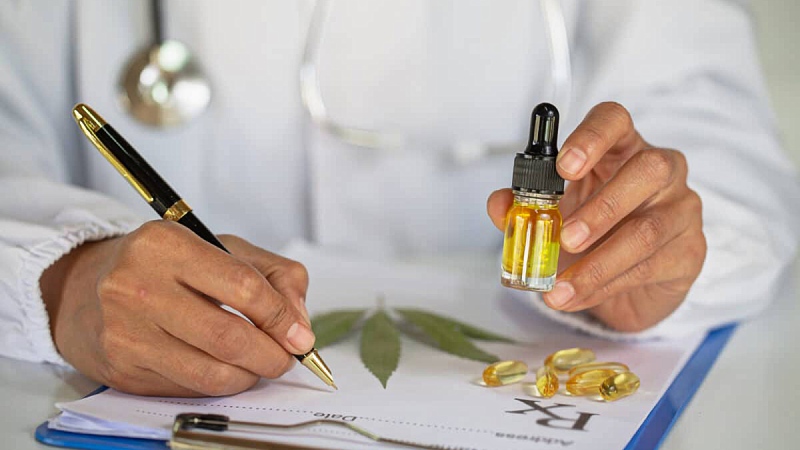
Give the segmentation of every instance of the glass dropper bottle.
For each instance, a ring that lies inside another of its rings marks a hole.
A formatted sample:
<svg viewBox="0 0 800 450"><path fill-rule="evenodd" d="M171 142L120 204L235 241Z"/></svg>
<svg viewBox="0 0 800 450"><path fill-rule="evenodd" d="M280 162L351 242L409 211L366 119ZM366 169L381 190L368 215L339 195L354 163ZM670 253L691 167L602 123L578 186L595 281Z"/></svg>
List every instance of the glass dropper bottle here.
<svg viewBox="0 0 800 450"><path fill-rule="evenodd" d="M503 250L501 283L505 286L518 289L536 291L550 291L554 287L558 264L560 232L562 221L558 203L564 192L564 180L556 171L557 146L559 114L556 107L548 103L541 103L534 108L531 119L530 137L526 149L515 156L512 184L514 199L505 219L505 234Z"/></svg>

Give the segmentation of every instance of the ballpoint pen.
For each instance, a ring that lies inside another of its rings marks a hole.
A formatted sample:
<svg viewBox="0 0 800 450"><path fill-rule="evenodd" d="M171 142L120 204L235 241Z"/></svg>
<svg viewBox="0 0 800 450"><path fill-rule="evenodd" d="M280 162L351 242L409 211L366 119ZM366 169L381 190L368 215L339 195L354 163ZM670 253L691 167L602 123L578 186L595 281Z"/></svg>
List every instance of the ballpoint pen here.
<svg viewBox="0 0 800 450"><path fill-rule="evenodd" d="M223 245L216 237L194 214L188 205L158 174L119 133L91 108L80 102L73 109L73 117L85 135L99 151L151 206L162 218L182 224L211 244L229 253ZM328 385L337 388L333 381L330 370L316 351L313 347L308 353L293 356Z"/></svg>

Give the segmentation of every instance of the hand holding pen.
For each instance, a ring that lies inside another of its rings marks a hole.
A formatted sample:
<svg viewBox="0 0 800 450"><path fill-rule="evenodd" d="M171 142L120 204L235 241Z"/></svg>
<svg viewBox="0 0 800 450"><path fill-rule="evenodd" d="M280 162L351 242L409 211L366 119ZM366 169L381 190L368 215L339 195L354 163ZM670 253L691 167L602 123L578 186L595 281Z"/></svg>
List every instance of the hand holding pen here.
<svg viewBox="0 0 800 450"><path fill-rule="evenodd" d="M229 395L247 389L262 377L275 378L288 371L296 357L332 387L330 372L313 349L314 338L304 304L308 279L303 265L263 250L235 236L219 236L219 240L204 227L185 203L109 125L84 104L74 109L76 121L101 152L156 209L169 220L150 221L127 235L82 245L48 268L41 280L42 294L50 313L53 335L59 351L77 369L97 381L126 392L148 395L177 396ZM252 324L213 303L227 304L247 317Z"/></svg>

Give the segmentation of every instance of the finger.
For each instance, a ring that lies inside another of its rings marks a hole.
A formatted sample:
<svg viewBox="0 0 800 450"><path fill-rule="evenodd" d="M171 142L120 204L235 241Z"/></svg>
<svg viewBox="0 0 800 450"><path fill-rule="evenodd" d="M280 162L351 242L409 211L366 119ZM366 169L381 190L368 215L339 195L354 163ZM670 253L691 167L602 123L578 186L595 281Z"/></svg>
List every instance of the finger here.
<svg viewBox="0 0 800 450"><path fill-rule="evenodd" d="M292 301L309 324L308 314L305 303L309 279L308 272L304 265L299 262L284 257L260 248L241 238L229 235L219 236L230 251L238 257L251 264L266 277L271 286L277 291Z"/></svg>
<svg viewBox="0 0 800 450"><path fill-rule="evenodd" d="M117 325L113 325L118 331L104 330L99 347L90 346L88 352L96 363L87 374L97 381L122 392L141 395L184 396L198 397L204 394L168 379L151 368L158 368L166 362L171 362L174 355L163 355L165 340L176 340L151 322L140 326L135 330Z"/></svg>
<svg viewBox="0 0 800 450"><path fill-rule="evenodd" d="M242 368L219 361L198 349L163 332L163 339L143 359L143 367L151 370L161 375L166 379L186 389L208 396L219 396L230 395L241 392L251 387L259 380L259 376Z"/></svg>
<svg viewBox="0 0 800 450"><path fill-rule="evenodd" d="M120 377L119 381L107 382L105 384L110 387L117 390L135 395L152 396L187 397L202 397L207 395L194 391L175 383L156 372L148 369L136 368L134 374L126 374L123 381Z"/></svg>
<svg viewBox="0 0 800 450"><path fill-rule="evenodd" d="M543 296L546 302L554 309L571 310L582 307L584 299L603 287L630 268L653 255L664 245L689 227L696 216L687 213L686 208L665 206L661 208L644 211L628 219L604 242L562 273L553 290Z"/></svg>
<svg viewBox="0 0 800 450"><path fill-rule="evenodd" d="M686 297L689 287L685 281L676 280L645 285L633 290L622 293L607 299L595 307L588 310L590 314L613 329L622 332L639 332L647 329L657 324L674 312Z"/></svg>
<svg viewBox="0 0 800 450"><path fill-rule="evenodd" d="M688 230L661 248L654 254L631 267L602 287L593 292L580 304L567 309L568 312L597 307L604 312L609 306L602 307L608 300L639 288L653 289L660 287L659 289L670 288L672 297L682 298L699 274L705 258L706 248L705 239L701 231ZM663 317L665 313L673 310L674 305L660 303L646 307L646 317L640 317L635 320L619 320L632 326L639 321L651 322L648 317Z"/></svg>
<svg viewBox="0 0 800 450"><path fill-rule="evenodd" d="M645 147L645 143L634 128L632 119L628 111L618 103L606 102L593 107L575 130L565 141L557 158L557 170L562 177L568 180L577 180L583 178L610 149L617 148L622 150L620 155L621 163L637 151Z"/></svg>
<svg viewBox="0 0 800 450"><path fill-rule="evenodd" d="M314 335L303 316L291 301L276 291L255 267L207 243L184 226L158 221L148 227L146 246L158 245L162 242L170 242L172 265L168 270L172 270L177 281L207 296L233 308L245 315L259 328L267 333L279 344L289 352L295 354L304 354L312 349L315 339ZM147 248L148 254L153 249Z"/></svg>
<svg viewBox="0 0 800 450"><path fill-rule="evenodd" d="M208 301L202 295L176 284L174 291L169 293L169 307L162 307L166 303L161 299L153 299L153 306L148 309L148 319L155 323L168 334L185 342L191 346L199 349L220 361L243 368L262 377L277 378L291 368L295 359L291 356L267 334L237 316L222 309Z"/></svg>
<svg viewBox="0 0 800 450"><path fill-rule="evenodd" d="M513 203L513 194L510 188L504 188L493 192L487 199L487 212L494 225L500 230L504 230L506 216Z"/></svg>
<svg viewBox="0 0 800 450"><path fill-rule="evenodd" d="M195 278L188 284L202 293L218 300L244 314L259 328L271 336L275 341L292 354L304 354L311 350L315 341L315 337L306 319L297 307L297 303L290 300L276 291L259 271L250 265L232 258L234 262L217 265L216 269L218 272L213 279L200 282Z"/></svg>
<svg viewBox="0 0 800 450"><path fill-rule="evenodd" d="M652 149L638 152L620 168L616 175L584 204L575 211L566 219L562 229L561 242L565 250L574 253L583 251L593 244L638 207L663 190L676 178L676 173L686 169L680 153L672 150Z"/></svg>

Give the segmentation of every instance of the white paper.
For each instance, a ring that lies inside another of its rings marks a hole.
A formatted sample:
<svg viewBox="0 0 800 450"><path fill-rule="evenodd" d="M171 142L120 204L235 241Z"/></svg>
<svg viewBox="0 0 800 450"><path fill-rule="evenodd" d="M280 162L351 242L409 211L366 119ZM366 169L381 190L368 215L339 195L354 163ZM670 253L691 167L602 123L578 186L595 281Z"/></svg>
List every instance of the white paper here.
<svg viewBox="0 0 800 450"><path fill-rule="evenodd" d="M638 343L611 342L576 333L539 316L517 292L500 287L497 269L464 264L457 270L433 266L392 265L328 255L303 247L295 247L290 255L306 264L312 278L307 301L312 314L332 309L358 307L375 308L378 295L385 297L385 307L417 307L438 312L509 336L525 343L511 344L476 342L479 347L504 359L523 359L534 372L548 354L563 348L584 347L594 350L599 360L625 362L641 379L641 387L635 395L609 403L581 397L570 397L561 392L548 400L531 396L518 384L495 388L476 386L485 364L455 357L403 336L400 364L385 388L359 361L358 333L319 352L330 367L339 390L334 392L300 364L279 380L264 380L251 390L233 397L200 399L151 398L126 395L112 390L78 401L56 405L66 413L51 421L51 426L70 431L168 439L174 415L186 412L225 414L233 420L288 424L323 418L345 421L386 437L454 449L475 449L624 448L704 336L696 336L677 341ZM258 438L331 449L374 448L378 445L348 430L322 425L292 433L266 433Z"/></svg>

